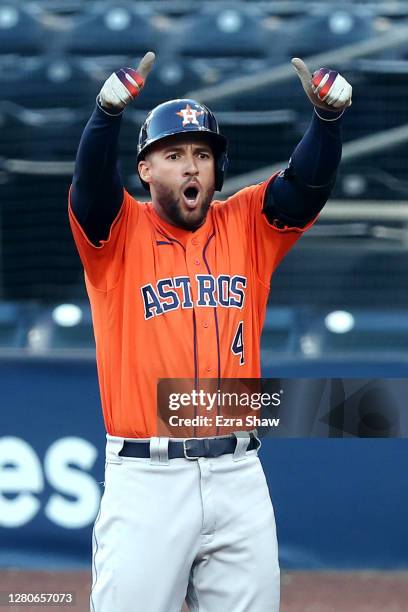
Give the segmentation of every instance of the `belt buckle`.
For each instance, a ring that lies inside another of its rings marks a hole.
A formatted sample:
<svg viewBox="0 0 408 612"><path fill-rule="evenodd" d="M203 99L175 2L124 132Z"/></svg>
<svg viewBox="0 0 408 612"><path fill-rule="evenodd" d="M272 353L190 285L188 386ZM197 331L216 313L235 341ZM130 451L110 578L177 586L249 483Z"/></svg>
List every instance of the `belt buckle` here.
<svg viewBox="0 0 408 612"><path fill-rule="evenodd" d="M183 445L183 448L184 456L187 460L194 461L198 461L199 457L189 456L187 453L186 443L190 441L199 440L199 438L187 438L182 441Z"/></svg>

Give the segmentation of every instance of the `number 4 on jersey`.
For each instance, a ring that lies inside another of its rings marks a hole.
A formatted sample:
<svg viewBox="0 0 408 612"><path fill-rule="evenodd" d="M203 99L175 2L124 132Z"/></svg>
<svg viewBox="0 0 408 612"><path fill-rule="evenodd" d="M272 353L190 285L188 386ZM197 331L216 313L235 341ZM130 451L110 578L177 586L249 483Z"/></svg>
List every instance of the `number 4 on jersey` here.
<svg viewBox="0 0 408 612"><path fill-rule="evenodd" d="M243 329L243 320L238 325L233 341L232 340L231 350L234 355L240 355L240 365L243 365L245 363L244 358L244 352Z"/></svg>

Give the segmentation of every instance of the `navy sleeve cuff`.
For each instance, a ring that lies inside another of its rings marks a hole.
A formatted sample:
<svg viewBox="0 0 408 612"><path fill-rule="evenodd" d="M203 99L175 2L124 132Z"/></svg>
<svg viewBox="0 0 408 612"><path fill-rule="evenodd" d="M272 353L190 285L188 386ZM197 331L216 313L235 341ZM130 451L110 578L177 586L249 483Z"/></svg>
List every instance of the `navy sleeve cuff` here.
<svg viewBox="0 0 408 612"><path fill-rule="evenodd" d="M101 105L99 100L99 96L97 96L96 101L96 107L98 110L100 115L114 118L121 117L123 113L124 109L121 110L116 112L112 109L106 109Z"/></svg>

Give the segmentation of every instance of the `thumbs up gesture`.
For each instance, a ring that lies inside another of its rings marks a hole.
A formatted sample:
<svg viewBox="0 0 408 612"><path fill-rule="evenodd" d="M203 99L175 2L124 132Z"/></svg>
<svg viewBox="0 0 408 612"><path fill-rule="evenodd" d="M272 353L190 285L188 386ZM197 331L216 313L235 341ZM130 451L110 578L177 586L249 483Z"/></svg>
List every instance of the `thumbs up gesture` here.
<svg viewBox="0 0 408 612"><path fill-rule="evenodd" d="M337 71L326 68L321 68L312 75L304 62L299 58L293 58L291 62L297 74L308 97L314 106L325 110L338 112L340 110L344 110L352 104L352 87L342 75Z"/></svg>
<svg viewBox="0 0 408 612"><path fill-rule="evenodd" d="M138 96L145 83L147 77L153 65L156 55L152 52L147 52L136 69L130 68L122 68L111 74L104 84L97 98L98 102L103 109L110 110L117 113L123 110L128 103Z"/></svg>

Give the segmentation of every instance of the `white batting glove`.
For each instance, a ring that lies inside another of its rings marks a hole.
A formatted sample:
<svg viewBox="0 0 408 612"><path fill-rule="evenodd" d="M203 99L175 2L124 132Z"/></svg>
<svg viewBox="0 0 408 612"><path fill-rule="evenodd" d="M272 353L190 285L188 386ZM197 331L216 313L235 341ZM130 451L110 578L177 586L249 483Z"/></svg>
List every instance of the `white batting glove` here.
<svg viewBox="0 0 408 612"><path fill-rule="evenodd" d="M315 107L334 112L343 111L352 104L352 87L344 77L337 71L326 68L321 68L312 75L304 62L299 58L292 58L292 64L298 75L305 91L310 100Z"/></svg>
<svg viewBox="0 0 408 612"><path fill-rule="evenodd" d="M99 105L105 110L110 110L117 113L123 110L125 106L138 96L154 63L155 57L154 53L148 51L142 59L137 69L129 68L123 68L111 74L104 84L97 98Z"/></svg>

